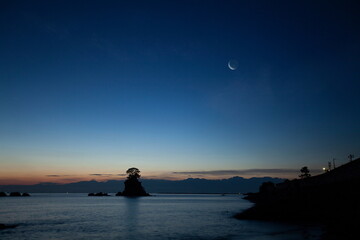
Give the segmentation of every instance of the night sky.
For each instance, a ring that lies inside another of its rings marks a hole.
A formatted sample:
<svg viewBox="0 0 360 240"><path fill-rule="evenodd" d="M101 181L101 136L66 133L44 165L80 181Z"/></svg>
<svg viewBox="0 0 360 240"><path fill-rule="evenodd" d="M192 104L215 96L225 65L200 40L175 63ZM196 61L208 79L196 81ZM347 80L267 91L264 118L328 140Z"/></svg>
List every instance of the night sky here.
<svg viewBox="0 0 360 240"><path fill-rule="evenodd" d="M152 1L24 1L2 0L0 7L0 184L51 182L68 182L93 179L100 180L123 178L122 174L130 167L138 167L146 178L181 179L189 177L216 178L266 176L297 177L300 167L307 166L314 175L336 157L338 165L345 163L349 154L360 155L360 102L358 96L360 85L360 5L358 1L204 1ZM238 62L238 68L232 71L227 64L232 59Z"/></svg>

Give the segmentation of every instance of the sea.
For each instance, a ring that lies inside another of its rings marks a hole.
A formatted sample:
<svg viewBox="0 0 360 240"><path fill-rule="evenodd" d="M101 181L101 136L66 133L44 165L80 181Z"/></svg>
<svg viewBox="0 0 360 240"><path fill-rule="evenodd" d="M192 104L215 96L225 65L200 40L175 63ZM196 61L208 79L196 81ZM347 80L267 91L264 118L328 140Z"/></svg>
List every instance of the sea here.
<svg viewBox="0 0 360 240"><path fill-rule="evenodd" d="M84 193L54 194L34 193L29 197L0 197L0 224L19 224L14 228L0 230L0 240L21 240L42 239L46 240L73 239L90 239L109 240L114 239L179 240L185 239L214 240L237 239L246 240L303 240L320 239L322 232L321 226L294 224L285 223L234 219L234 215L252 206L252 203L242 199L241 195L201 194L152 194L152 196L135 198L110 196L106 197L89 197Z"/></svg>

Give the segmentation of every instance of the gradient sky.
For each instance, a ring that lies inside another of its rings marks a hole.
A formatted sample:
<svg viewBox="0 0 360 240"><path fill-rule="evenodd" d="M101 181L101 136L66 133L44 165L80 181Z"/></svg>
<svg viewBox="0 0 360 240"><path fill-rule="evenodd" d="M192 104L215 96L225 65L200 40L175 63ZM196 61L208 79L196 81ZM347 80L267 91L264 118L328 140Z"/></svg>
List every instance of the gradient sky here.
<svg viewBox="0 0 360 240"><path fill-rule="evenodd" d="M306 165L315 173L335 157L339 165L346 162L349 154L360 155L360 103L358 96L360 85L360 6L358 1L185 1L73 1L25 1L3 0L0 5L0 184L48 182L68 182L90 179L102 180L123 178L123 173L130 167L138 167L146 178L180 179L189 177L224 178L236 175L245 177L266 176L297 177L297 170ZM234 72L227 67L229 59L236 59L240 65Z"/></svg>

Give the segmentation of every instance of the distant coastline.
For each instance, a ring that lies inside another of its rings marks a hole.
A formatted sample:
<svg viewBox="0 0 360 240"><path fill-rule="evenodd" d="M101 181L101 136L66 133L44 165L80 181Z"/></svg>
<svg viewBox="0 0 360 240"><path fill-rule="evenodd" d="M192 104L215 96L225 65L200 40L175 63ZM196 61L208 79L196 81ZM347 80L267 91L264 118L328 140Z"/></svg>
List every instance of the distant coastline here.
<svg viewBox="0 0 360 240"><path fill-rule="evenodd" d="M262 191L257 193L247 195L246 199L255 202L254 206L234 216L239 219L247 219L277 221L292 221L306 223L318 223L325 224L326 228L324 239L360 239L360 233L357 231L360 214L360 158L320 175L303 179L299 179L277 184Z"/></svg>
<svg viewBox="0 0 360 240"><path fill-rule="evenodd" d="M277 183L282 183L285 179L279 178L263 177L246 179L241 177L232 177L232 178L217 180L212 180L192 178L177 181L153 179L144 179L140 181L149 193L155 193L184 194L217 194L242 193L256 191L263 182L270 181ZM66 184L46 183L31 185L0 185L0 191L7 192L13 192L18 191L18 192L41 193L78 193L101 192L115 193L122 189L124 181L118 180L110 180L105 182L90 181L86 181Z"/></svg>

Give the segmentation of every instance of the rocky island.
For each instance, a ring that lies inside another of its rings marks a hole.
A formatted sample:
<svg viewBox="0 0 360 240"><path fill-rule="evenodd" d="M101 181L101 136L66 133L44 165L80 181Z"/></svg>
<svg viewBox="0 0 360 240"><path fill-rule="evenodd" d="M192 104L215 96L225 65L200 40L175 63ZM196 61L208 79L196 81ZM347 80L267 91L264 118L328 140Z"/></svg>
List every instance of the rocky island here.
<svg viewBox="0 0 360 240"><path fill-rule="evenodd" d="M14 228L18 226L17 224L1 224L0 222L0 230L12 228Z"/></svg>
<svg viewBox="0 0 360 240"><path fill-rule="evenodd" d="M127 176L128 174L127 178L124 183L125 187L123 192L119 192L115 195L118 196L128 196L132 197L141 196L149 196L151 195L147 193L141 184L141 183L138 179L141 177L139 168L129 168L126 172Z"/></svg>
<svg viewBox="0 0 360 240"><path fill-rule="evenodd" d="M0 192L0 197L8 197L6 196L15 197L29 197L30 195L31 194L27 193L26 192L21 194L20 192L12 192L8 195L4 192Z"/></svg>
<svg viewBox="0 0 360 240"><path fill-rule="evenodd" d="M140 176L141 178L140 171L138 168L132 167L134 168L130 168L126 171L127 177L127 178L124 183L125 186L124 191L116 193L116 196L127 196L131 197L144 196L151 196L145 190L139 180ZM94 197L103 196L112 196L107 193L103 192L93 193L93 192L88 194L88 196Z"/></svg>
<svg viewBox="0 0 360 240"><path fill-rule="evenodd" d="M89 193L88 196L112 196L107 193L99 192L97 192L99 193Z"/></svg>

